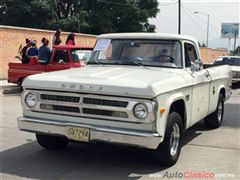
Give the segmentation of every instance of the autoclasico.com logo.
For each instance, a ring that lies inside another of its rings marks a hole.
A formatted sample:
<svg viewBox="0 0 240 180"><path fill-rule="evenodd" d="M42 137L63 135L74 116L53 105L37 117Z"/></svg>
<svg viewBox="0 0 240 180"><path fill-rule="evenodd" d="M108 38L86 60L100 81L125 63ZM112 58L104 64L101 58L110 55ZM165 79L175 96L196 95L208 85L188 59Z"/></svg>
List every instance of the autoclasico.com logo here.
<svg viewBox="0 0 240 180"><path fill-rule="evenodd" d="M234 174L230 174L226 173L218 174L211 172L207 172L203 171L201 172L193 171L175 172L171 172L167 171L163 173L150 174L149 177L152 178L158 178L175 179L206 179L223 178L234 178L235 176Z"/></svg>

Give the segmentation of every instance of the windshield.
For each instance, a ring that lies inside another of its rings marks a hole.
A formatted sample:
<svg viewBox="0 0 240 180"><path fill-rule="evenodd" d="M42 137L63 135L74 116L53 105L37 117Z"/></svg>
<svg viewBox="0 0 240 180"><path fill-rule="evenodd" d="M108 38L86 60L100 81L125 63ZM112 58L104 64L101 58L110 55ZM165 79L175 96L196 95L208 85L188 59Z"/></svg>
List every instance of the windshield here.
<svg viewBox="0 0 240 180"><path fill-rule="evenodd" d="M229 65L236 66L240 66L240 58L236 57L220 57L216 59L214 63L214 65Z"/></svg>
<svg viewBox="0 0 240 180"><path fill-rule="evenodd" d="M117 64L130 65L161 66L166 67L181 68L182 66L181 45L179 41L167 40L136 40L120 39L122 40L114 39L113 40L107 39L101 39L97 41L97 42L93 51L93 54L89 62L90 65L95 63L100 64Z"/></svg>
<svg viewBox="0 0 240 180"><path fill-rule="evenodd" d="M84 60L88 61L90 58L92 51L93 50L86 50L76 49L72 49L71 51L71 55L74 61L75 62L79 62L80 60Z"/></svg>

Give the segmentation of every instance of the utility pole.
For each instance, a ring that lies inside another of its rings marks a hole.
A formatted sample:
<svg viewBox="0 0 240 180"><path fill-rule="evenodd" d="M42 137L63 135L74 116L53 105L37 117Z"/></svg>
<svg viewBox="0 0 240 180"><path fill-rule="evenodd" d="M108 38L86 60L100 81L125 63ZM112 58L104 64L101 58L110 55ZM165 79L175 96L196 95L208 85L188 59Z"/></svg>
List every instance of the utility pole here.
<svg viewBox="0 0 240 180"><path fill-rule="evenodd" d="M178 0L178 34L181 34L181 0Z"/></svg>
<svg viewBox="0 0 240 180"><path fill-rule="evenodd" d="M209 30L209 16L211 15L207 14L208 18L207 23L207 36L206 45L208 48L208 44Z"/></svg>
<svg viewBox="0 0 240 180"><path fill-rule="evenodd" d="M231 38L229 36L228 41L228 51L230 54L230 48L231 42Z"/></svg>
<svg viewBox="0 0 240 180"><path fill-rule="evenodd" d="M235 30L234 37L234 49L233 50L235 56L236 43L237 31L238 30Z"/></svg>

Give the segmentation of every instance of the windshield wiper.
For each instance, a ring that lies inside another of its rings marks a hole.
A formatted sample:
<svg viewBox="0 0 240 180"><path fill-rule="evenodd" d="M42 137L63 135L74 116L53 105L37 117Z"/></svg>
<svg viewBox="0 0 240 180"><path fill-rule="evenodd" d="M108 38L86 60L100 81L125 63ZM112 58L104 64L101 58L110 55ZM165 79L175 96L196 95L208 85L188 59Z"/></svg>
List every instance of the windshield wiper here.
<svg viewBox="0 0 240 180"><path fill-rule="evenodd" d="M115 61L119 64L130 65L134 65L143 66L142 62L138 60L130 60L132 61L126 60L118 60L120 61Z"/></svg>
<svg viewBox="0 0 240 180"><path fill-rule="evenodd" d="M138 60L130 60L132 61L128 60L108 60L110 61L102 60L104 61L100 60L92 60L87 63L89 64L97 64L102 65L106 64L117 65L134 65L143 66L142 62Z"/></svg>
<svg viewBox="0 0 240 180"><path fill-rule="evenodd" d="M101 65L105 64L98 60L91 60L93 61L88 61L87 65L88 64L95 64Z"/></svg>

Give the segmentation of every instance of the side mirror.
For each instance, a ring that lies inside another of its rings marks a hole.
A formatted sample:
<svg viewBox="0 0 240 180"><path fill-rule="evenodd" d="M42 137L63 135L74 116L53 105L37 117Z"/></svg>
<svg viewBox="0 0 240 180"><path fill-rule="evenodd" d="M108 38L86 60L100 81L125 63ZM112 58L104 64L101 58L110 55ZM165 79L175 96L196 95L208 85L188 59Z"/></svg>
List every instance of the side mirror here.
<svg viewBox="0 0 240 180"><path fill-rule="evenodd" d="M198 71L202 69L203 69L203 64L201 60L200 59L196 59L194 63L190 66L190 70L193 72Z"/></svg>

